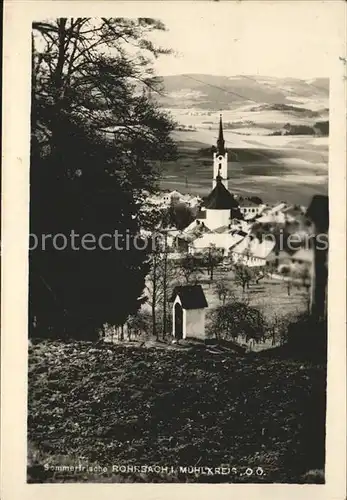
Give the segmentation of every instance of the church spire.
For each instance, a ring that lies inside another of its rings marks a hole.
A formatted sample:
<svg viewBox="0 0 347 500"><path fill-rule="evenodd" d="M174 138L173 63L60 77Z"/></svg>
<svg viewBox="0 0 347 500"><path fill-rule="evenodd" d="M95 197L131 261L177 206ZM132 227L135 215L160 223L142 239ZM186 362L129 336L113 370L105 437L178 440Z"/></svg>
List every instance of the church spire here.
<svg viewBox="0 0 347 500"><path fill-rule="evenodd" d="M222 115L220 115L219 132L218 138L217 141L217 153L223 155L225 154L225 143L224 139L223 132Z"/></svg>

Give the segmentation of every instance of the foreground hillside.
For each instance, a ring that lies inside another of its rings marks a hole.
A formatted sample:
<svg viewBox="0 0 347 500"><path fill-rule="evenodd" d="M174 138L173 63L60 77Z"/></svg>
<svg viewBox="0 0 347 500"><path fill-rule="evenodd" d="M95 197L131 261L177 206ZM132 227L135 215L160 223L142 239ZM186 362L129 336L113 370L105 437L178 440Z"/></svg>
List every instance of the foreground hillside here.
<svg viewBox="0 0 347 500"><path fill-rule="evenodd" d="M69 481L120 481L231 482L235 481L302 482L307 480L307 471L323 468L325 370L321 367L300 362L253 355L242 358L230 353L216 354L203 347L183 350L121 346L94 346L88 343L61 344L45 342L29 348L29 401L28 424L29 453L28 480L32 482ZM170 473L112 473L113 464L157 465L174 467ZM179 466L218 467L235 467L229 475L217 476L179 472ZM81 472L53 472L48 468L61 465L77 465L81 463L106 467L104 474ZM256 467L262 467L263 476L255 476ZM244 476L247 467L253 471L252 477Z"/></svg>

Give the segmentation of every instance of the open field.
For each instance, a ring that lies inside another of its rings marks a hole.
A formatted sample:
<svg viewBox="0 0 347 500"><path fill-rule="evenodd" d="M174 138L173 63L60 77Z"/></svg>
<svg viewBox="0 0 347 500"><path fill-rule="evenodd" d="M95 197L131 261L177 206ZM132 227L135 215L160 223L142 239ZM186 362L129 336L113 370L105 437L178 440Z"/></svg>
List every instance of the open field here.
<svg viewBox="0 0 347 500"><path fill-rule="evenodd" d="M250 354L242 357L229 352L217 355L204 347L184 350L132 347L109 345L96 346L91 343L76 343L42 342L29 348L29 382L28 425L29 453L28 482L83 482L87 481L120 482L287 482L295 483L322 482L322 474L311 474L311 481L305 473L324 468L325 370L323 366L282 358L274 353ZM169 466L170 472L112 472L112 465L126 465ZM187 466L214 467L230 467L228 475L190 474L179 468ZM87 472L51 471L49 467L80 465L106 467L104 472ZM258 467L263 471L262 475L255 475ZM252 475L246 476L247 467L251 469Z"/></svg>
<svg viewBox="0 0 347 500"><path fill-rule="evenodd" d="M328 188L328 137L317 138L309 136L243 136L226 130L225 134L226 145L229 149L229 190L233 193L243 196L252 195L260 196L264 201L274 203L280 200L285 200L291 203L307 205L314 194L327 194ZM199 130L190 132L175 132L175 137L178 141L179 157L177 161L166 162L163 166L161 186L164 189L177 190L184 193L198 194L202 196L208 194L212 187L212 154L205 148L210 148L216 142L216 131Z"/></svg>
<svg viewBox="0 0 347 500"><path fill-rule="evenodd" d="M307 294L303 288L292 287L290 295L288 295L286 283L284 281L268 278L264 278L257 284L250 284L249 289L243 295L241 286L237 286L233 283L230 272L226 275L217 271L214 282L211 285L207 284L202 285L210 310L220 305L215 289L216 284L218 280L223 279L230 285L233 295L236 299L247 300L250 306L255 307L260 310L266 318L270 318L275 310L277 314L284 316L290 314L298 314L306 311L307 305Z"/></svg>

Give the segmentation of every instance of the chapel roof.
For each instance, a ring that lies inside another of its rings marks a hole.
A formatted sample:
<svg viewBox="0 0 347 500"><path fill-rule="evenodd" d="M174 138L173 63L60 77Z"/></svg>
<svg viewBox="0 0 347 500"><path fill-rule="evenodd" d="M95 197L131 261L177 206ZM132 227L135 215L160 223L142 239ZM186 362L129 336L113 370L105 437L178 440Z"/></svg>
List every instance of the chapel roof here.
<svg viewBox="0 0 347 500"><path fill-rule="evenodd" d="M173 291L171 299L173 301L178 295L183 309L199 309L208 307L207 301L201 285L186 285L184 286L176 286Z"/></svg>

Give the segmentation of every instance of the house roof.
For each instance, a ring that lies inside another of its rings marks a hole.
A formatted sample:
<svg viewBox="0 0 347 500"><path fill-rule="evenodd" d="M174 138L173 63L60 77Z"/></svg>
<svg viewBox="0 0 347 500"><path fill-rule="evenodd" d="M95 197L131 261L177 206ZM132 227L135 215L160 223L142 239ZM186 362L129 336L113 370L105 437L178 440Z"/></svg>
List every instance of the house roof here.
<svg viewBox="0 0 347 500"><path fill-rule="evenodd" d="M183 239L186 239L186 241L193 241L198 238L199 238L206 233L211 233L211 230L206 226L204 222L196 221L195 221L185 229L182 234Z"/></svg>
<svg viewBox="0 0 347 500"><path fill-rule="evenodd" d="M170 198L171 197L183 197L183 195L179 192L176 190L175 190L169 193Z"/></svg>
<svg viewBox="0 0 347 500"><path fill-rule="evenodd" d="M238 203L232 194L228 191L220 180L217 180L216 186L210 193L207 197L204 204L207 209L218 209L223 210L235 208L238 208Z"/></svg>
<svg viewBox="0 0 347 500"><path fill-rule="evenodd" d="M211 231L206 225L204 222L198 219L196 219L184 229L183 233L189 233L194 232L198 234L201 234L207 232L211 232Z"/></svg>
<svg viewBox="0 0 347 500"><path fill-rule="evenodd" d="M204 249L209 247L213 245L217 248L221 248L228 249L236 244L244 238L240 234L220 233L206 233L198 238L193 242L193 247L196 249Z"/></svg>
<svg viewBox="0 0 347 500"><path fill-rule="evenodd" d="M171 299L173 302L178 295L182 305L182 309L199 309L208 307L207 301L201 285L187 285L183 286L175 286Z"/></svg>
<svg viewBox="0 0 347 500"><path fill-rule="evenodd" d="M213 230L214 233L217 233L221 234L225 233L230 232L230 228L229 225L225 225L221 226Z"/></svg>
<svg viewBox="0 0 347 500"><path fill-rule="evenodd" d="M281 211L287 207L287 204L284 202L280 202L280 203L268 209L267 213L272 214L276 213Z"/></svg>
<svg viewBox="0 0 347 500"><path fill-rule="evenodd" d="M258 238L254 237L247 236L237 245L231 250L238 254L244 254L244 255L248 254L249 257L259 258L265 260L272 251L275 246L275 243L276 242L264 239L261 242Z"/></svg>
<svg viewBox="0 0 347 500"><path fill-rule="evenodd" d="M250 198L240 198L242 197L238 198L238 202L240 207L257 207L262 204Z"/></svg>
<svg viewBox="0 0 347 500"><path fill-rule="evenodd" d="M257 222L265 224L266 223L284 223L286 219L284 214L281 212L278 213L278 215L269 212L269 213L264 214L260 217L257 220Z"/></svg>

